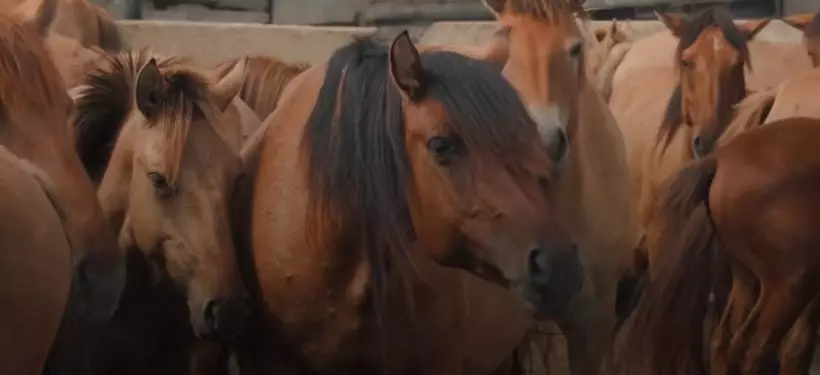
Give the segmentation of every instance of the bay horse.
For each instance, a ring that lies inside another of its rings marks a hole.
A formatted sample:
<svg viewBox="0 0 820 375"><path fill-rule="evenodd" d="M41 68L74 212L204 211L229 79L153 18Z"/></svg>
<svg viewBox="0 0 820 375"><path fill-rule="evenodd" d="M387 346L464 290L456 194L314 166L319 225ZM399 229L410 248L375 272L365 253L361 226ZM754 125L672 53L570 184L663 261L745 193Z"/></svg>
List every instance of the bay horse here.
<svg viewBox="0 0 820 375"><path fill-rule="evenodd" d="M228 214L233 190L242 170L237 145L229 142L241 133L240 124L226 115L239 91L245 76L245 64L242 60L220 79L192 67L185 59L163 58L144 50L113 55L87 73L85 83L75 91L75 113L71 121L76 135L76 148L87 173L98 188L98 196L106 214L119 233L119 245L129 251L129 269L134 270L124 293L121 307L104 328L98 345L91 344L92 363L103 373L179 373L188 367L187 351L195 344L194 336L207 340L228 341L241 329L248 312L247 295L239 276Z"/></svg>
<svg viewBox="0 0 820 375"><path fill-rule="evenodd" d="M62 218L71 245L73 269L70 300L67 313L82 322L99 323L109 318L116 308L125 282L124 256L118 249L116 239L95 195L93 185L83 172L82 165L72 146L72 136L67 127L71 106L70 98L66 95L60 78L43 42L44 25L50 24L50 18L54 13L54 1L45 1L33 19L23 20L15 14L3 14L0 25L0 76L4 77L0 90L0 98L5 104L3 118L6 124L0 134L0 144L16 156L30 162L45 173L54 186L53 199L66 215Z"/></svg>
<svg viewBox="0 0 820 375"><path fill-rule="evenodd" d="M815 150L820 138L820 119L796 117L782 120L742 133L709 155L690 164L672 179L662 202L663 229L656 273L635 313L635 326L628 339L630 354L626 363L626 373L638 373L647 367L653 375L702 373L703 323L711 289L725 282L731 291L718 326L713 330L708 374L808 374L820 316L818 309L820 284L816 275L820 265L815 250L820 241L814 229L820 207L817 198L820 157Z"/></svg>
<svg viewBox="0 0 820 375"><path fill-rule="evenodd" d="M788 24L802 31L803 33L803 42L809 57L811 60L814 67L820 67L820 11L816 14L805 13L783 18L782 20Z"/></svg>
<svg viewBox="0 0 820 375"><path fill-rule="evenodd" d="M605 102L588 77L585 62L586 41L575 20L581 2L567 1L563 2L534 0L485 1L485 5L496 15L499 32L484 54L503 67L503 73L519 93L539 127L542 140L564 164L564 174L555 184L558 217L578 244L585 275L583 287L566 310L556 312L548 317L557 322L567 341L570 369L573 374L598 374L606 354L611 350L616 320L616 286L623 259L637 246L640 233L633 205L623 137Z"/></svg>
<svg viewBox="0 0 820 375"><path fill-rule="evenodd" d="M720 136L734 117L734 108L747 94L744 68L751 68L747 41L752 39L769 20L748 21L737 26L726 13L716 9L707 9L688 19L680 16L657 13L666 26L679 40L674 54L675 67L648 68L639 74L636 70L629 81L615 87L609 105L624 135L634 196L646 240L634 257L636 267L642 268L655 262L657 231L653 226L657 200L666 180L688 162L711 152Z"/></svg>
<svg viewBox="0 0 820 375"><path fill-rule="evenodd" d="M421 275L432 275L425 268L445 266L464 269L511 290L529 305L529 314L560 309L582 284L575 246L552 215L551 182L560 169L539 140L537 128L513 90L493 65L450 52L418 52L404 31L386 48L365 37L335 52L328 63L313 66L289 83L277 108L264 123L259 141L249 202L250 275L253 273L261 327L271 330L266 340L277 341L285 360L300 362L295 368L320 373L463 373L463 358L445 356L427 347L444 348L451 336L418 336L433 323L447 329L448 322L431 316L401 316L407 311L428 311L434 315L440 306L453 306L463 295L436 294L439 283L415 277L414 269ZM256 360L270 360L277 352L265 351ZM445 309L440 310L447 316L460 316Z"/></svg>

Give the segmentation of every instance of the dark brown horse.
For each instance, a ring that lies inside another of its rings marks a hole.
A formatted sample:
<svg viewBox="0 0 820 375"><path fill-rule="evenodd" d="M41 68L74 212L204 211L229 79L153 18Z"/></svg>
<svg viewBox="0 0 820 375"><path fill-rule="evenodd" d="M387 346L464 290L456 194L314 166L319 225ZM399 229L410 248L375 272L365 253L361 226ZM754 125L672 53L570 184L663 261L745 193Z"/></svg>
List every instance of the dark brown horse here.
<svg viewBox="0 0 820 375"><path fill-rule="evenodd" d="M451 338L420 334L432 324L448 324L431 315L419 320L396 318L407 311L433 312L439 306L458 305L458 295L442 300L423 279L413 279L415 259L462 268L514 290L538 314L562 308L581 286L581 271L575 247L556 220L551 195L553 178L561 173L541 142L535 125L512 87L503 79L497 66L450 52L418 53L405 32L388 49L363 38L335 52L329 63L316 65L296 78L287 88L277 110L268 118L254 172L250 222L250 242L262 323L277 331L275 337L286 351L261 351L251 361L258 370L281 354L317 373L462 373L463 359L432 350Z"/></svg>
<svg viewBox="0 0 820 375"><path fill-rule="evenodd" d="M702 373L703 328L710 292L714 288L731 288L720 322L713 331L709 374L808 374L820 316L818 309L820 260L816 250L820 243L815 227L820 209L820 156L816 146L820 139L820 119L790 118L742 133L710 155L686 167L673 179L662 203L662 232L656 271L635 314L635 325L627 338L626 374L638 373L646 365L653 375Z"/></svg>
<svg viewBox="0 0 820 375"><path fill-rule="evenodd" d="M89 72L76 97L74 122L77 150L88 174L99 188L98 193L106 213L120 234L120 245L130 251L129 268L132 272L120 308L103 330L99 343L91 344L95 372L103 374L164 374L185 373L189 365L188 352L196 343L194 334L203 339L225 341L237 333L247 313L246 296L239 277L228 217L228 207L236 180L241 172L241 161L235 149L227 140L237 137L242 127L224 115L238 93L244 78L245 63L238 64L219 81L211 81L209 76L178 59L155 58L147 51L114 55Z"/></svg>

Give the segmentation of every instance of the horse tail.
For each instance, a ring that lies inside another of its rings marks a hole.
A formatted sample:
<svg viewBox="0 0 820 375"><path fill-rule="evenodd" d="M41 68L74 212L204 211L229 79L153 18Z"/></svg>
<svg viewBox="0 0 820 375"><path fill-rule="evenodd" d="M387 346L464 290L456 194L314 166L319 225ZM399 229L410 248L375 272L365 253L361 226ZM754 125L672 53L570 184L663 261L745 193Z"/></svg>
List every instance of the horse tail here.
<svg viewBox="0 0 820 375"><path fill-rule="evenodd" d="M714 228L708 208L708 197L712 181L717 171L718 161L712 156L697 161L684 168L671 182L660 206L659 219L662 226L657 259L650 270L649 280L644 286L643 295L634 313L634 320L628 334L620 368L627 374L642 373L645 368L653 375L703 374L703 324L707 314L712 277Z"/></svg>

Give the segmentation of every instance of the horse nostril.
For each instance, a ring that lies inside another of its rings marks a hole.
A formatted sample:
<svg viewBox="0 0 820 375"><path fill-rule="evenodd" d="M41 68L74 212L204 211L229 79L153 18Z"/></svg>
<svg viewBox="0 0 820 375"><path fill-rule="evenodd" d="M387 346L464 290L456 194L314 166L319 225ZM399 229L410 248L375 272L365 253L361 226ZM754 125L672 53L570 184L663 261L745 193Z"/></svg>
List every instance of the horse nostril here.
<svg viewBox="0 0 820 375"><path fill-rule="evenodd" d="M561 162L566 155L569 147L569 142L568 137L566 131L562 128L557 130L555 135L551 141L548 147L548 156L552 161L557 162Z"/></svg>
<svg viewBox="0 0 820 375"><path fill-rule="evenodd" d="M211 334L216 334L220 329L220 313L222 308L221 303L215 300L211 300L206 306L204 312L205 323L209 330Z"/></svg>
<svg viewBox="0 0 820 375"><path fill-rule="evenodd" d="M527 264L530 275L540 279L545 277L547 272L547 266L546 257L543 252L540 248L535 248L529 251Z"/></svg>

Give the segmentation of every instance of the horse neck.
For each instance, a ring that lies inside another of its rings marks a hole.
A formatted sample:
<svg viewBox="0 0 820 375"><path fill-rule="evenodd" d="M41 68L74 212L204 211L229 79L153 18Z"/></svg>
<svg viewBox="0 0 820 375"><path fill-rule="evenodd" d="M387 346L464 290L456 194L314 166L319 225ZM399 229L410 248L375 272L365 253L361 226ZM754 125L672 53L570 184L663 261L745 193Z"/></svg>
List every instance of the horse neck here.
<svg viewBox="0 0 820 375"><path fill-rule="evenodd" d="M569 221L570 230L584 231L594 224L595 212L601 211L586 202L599 201L600 186L608 186L613 196L626 196L630 194L626 153L623 136L606 104L590 83L585 83L579 95L579 109L574 132L572 136L569 167L557 185L557 192L561 198L556 200L559 204L559 208ZM605 203L618 205L614 210L620 212L628 206L615 201Z"/></svg>

